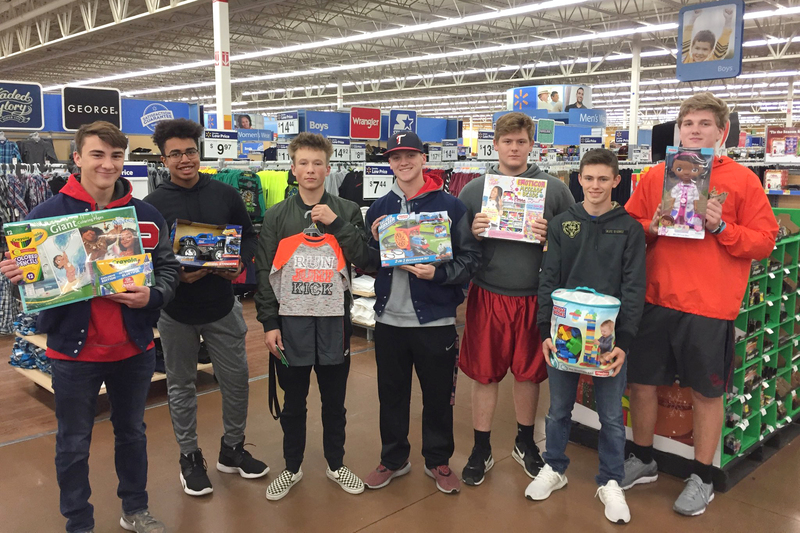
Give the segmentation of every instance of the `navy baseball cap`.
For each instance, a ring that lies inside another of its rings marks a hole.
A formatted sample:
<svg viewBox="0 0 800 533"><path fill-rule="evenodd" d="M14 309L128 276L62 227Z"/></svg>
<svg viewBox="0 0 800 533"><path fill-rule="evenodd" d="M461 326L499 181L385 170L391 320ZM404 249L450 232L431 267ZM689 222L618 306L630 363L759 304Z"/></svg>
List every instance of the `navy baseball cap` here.
<svg viewBox="0 0 800 533"><path fill-rule="evenodd" d="M424 153L422 141L419 138L416 133L409 131L403 131L391 135L388 140L386 154L388 154L394 151L405 150L411 150Z"/></svg>

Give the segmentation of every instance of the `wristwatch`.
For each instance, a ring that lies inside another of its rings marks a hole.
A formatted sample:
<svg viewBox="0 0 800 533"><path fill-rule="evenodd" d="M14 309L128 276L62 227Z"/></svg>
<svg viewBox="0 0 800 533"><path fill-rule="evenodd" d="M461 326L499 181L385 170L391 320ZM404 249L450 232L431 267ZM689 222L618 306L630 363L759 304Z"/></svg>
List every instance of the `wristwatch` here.
<svg viewBox="0 0 800 533"><path fill-rule="evenodd" d="M709 233L716 235L717 235L721 233L726 227L726 223L722 220L720 220L720 223L718 227L714 230Z"/></svg>

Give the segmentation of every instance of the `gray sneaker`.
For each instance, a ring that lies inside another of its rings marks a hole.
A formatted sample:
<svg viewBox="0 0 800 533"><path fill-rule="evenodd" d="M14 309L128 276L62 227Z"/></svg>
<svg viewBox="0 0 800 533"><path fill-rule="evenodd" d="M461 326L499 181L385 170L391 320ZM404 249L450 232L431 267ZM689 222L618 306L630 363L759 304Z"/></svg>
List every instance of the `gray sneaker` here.
<svg viewBox="0 0 800 533"><path fill-rule="evenodd" d="M705 484L698 475L693 474L686 481L686 486L674 504L673 510L678 513L685 516L697 516L704 513L708 505L714 498L713 484Z"/></svg>
<svg viewBox="0 0 800 533"><path fill-rule="evenodd" d="M622 490L627 490L637 484L643 484L655 482L658 477L658 470L656 461L654 460L647 464L643 463L640 459L631 454L628 459L624 462L624 478L621 484Z"/></svg>
<svg viewBox="0 0 800 533"><path fill-rule="evenodd" d="M137 533L166 533L165 525L152 517L147 509L146 509L130 515L123 513L120 519L120 525L123 529Z"/></svg>

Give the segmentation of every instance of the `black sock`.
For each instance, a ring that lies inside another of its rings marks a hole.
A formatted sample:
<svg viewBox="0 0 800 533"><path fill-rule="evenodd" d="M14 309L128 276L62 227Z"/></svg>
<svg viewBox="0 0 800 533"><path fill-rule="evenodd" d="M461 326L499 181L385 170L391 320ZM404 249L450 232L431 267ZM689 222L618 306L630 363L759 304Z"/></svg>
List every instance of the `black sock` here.
<svg viewBox="0 0 800 533"><path fill-rule="evenodd" d="M713 479L712 474L712 465L707 465L700 462L696 460L693 460L692 471L700 477L704 484L711 484Z"/></svg>
<svg viewBox="0 0 800 533"><path fill-rule="evenodd" d="M484 431L474 430L474 437L475 447L485 452L491 452L490 436L491 432L489 431Z"/></svg>
<svg viewBox="0 0 800 533"><path fill-rule="evenodd" d="M632 451L633 455L642 461L643 463L648 464L653 461L653 446L642 446L632 442Z"/></svg>
<svg viewBox="0 0 800 533"><path fill-rule="evenodd" d="M516 440L516 442L528 445L533 445L534 443L533 435L534 431L534 425L527 426L517 423L518 429Z"/></svg>

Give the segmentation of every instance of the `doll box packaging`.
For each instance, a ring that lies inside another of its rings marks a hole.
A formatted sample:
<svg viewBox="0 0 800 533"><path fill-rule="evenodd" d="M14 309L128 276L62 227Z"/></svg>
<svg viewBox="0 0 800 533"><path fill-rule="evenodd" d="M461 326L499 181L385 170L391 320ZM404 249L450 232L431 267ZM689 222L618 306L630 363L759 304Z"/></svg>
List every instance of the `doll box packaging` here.
<svg viewBox="0 0 800 533"><path fill-rule="evenodd" d="M421 213L392 214L385 217L378 226L381 261L381 266L386 267L410 264L417 264L451 260L453 256L449 218L447 212L425 212Z"/></svg>
<svg viewBox="0 0 800 533"><path fill-rule="evenodd" d="M610 365L601 363L600 354L613 351L615 344L615 325L620 306L620 300L612 296L603 295L587 287L580 287L576 289L558 289L552 293L553 307L551 319L551 336L555 351L550 353L550 361L553 367L565 371L587 374L596 377L607 377L611 375L607 368Z"/></svg>
<svg viewBox="0 0 800 533"><path fill-rule="evenodd" d="M707 202L709 197L709 185L713 160L713 150L709 148L689 148L667 147L665 166L664 186L661 205L662 215L659 221L658 234L662 236L701 239L705 238L705 218Z"/></svg>
<svg viewBox="0 0 800 533"><path fill-rule="evenodd" d="M489 228L482 234L485 237L536 243L540 242L533 233L533 220L543 217L547 182L544 180L488 174L485 179L482 201L481 213L487 214L490 222Z"/></svg>
<svg viewBox="0 0 800 533"><path fill-rule="evenodd" d="M173 224L171 232L171 239L173 243L173 250L179 262L184 266L220 270L236 271L239 267L241 248L241 237L242 227L238 225L216 225L193 222L186 220L178 219Z"/></svg>

